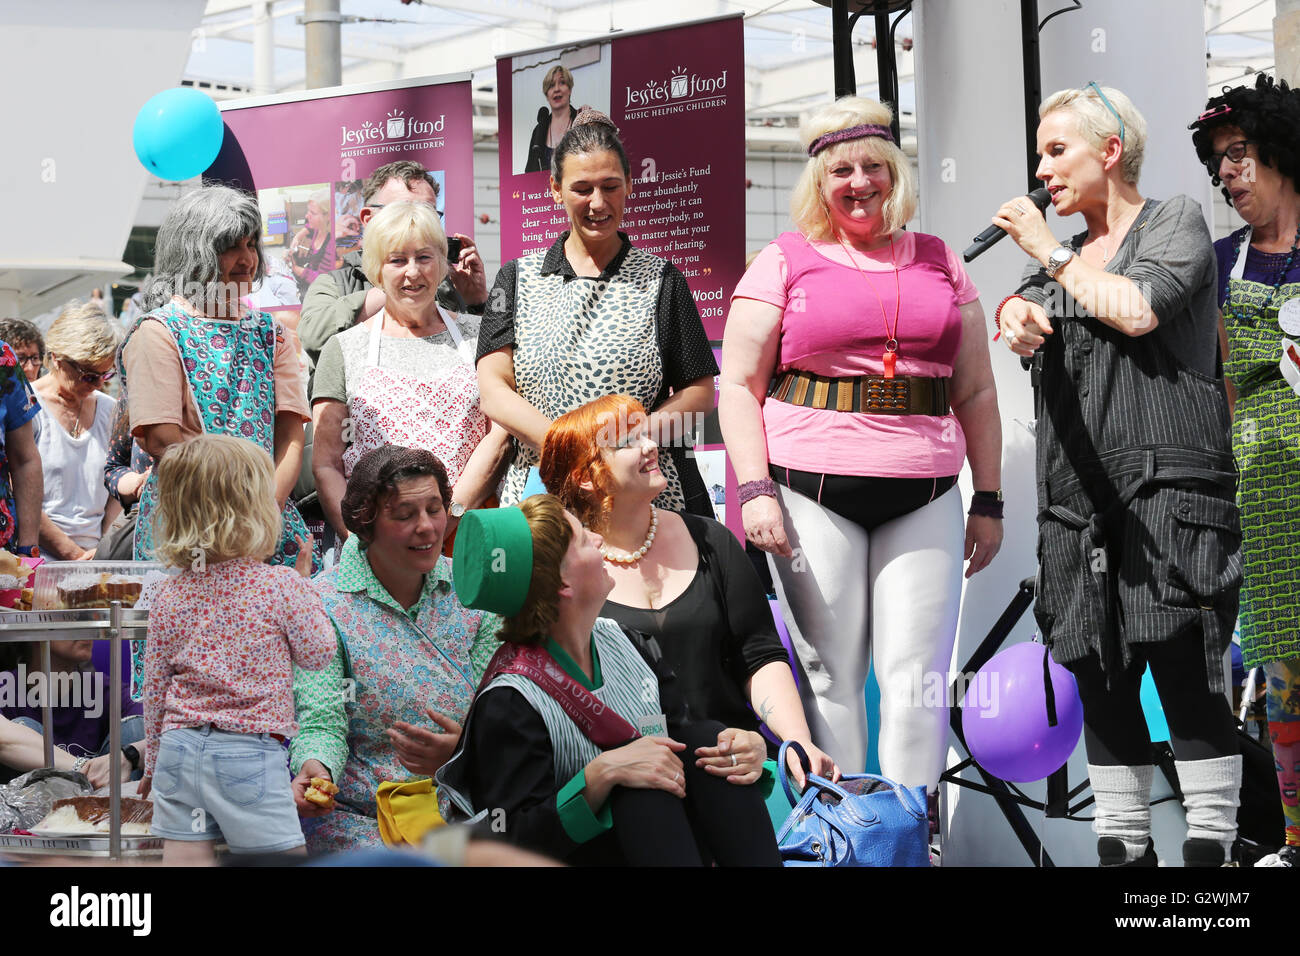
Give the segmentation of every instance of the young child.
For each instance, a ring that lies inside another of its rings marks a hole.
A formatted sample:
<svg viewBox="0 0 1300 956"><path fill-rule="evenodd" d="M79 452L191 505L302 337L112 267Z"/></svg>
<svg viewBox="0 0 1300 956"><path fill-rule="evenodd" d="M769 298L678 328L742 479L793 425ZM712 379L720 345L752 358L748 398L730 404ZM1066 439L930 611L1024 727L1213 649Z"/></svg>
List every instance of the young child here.
<svg viewBox="0 0 1300 956"><path fill-rule="evenodd" d="M140 792L154 792L153 832L165 838L164 864L179 865L212 862L212 841L224 838L232 853L304 852L304 839L291 791L283 740L297 732L292 691L292 664L315 671L329 663L336 649L335 634L315 590L309 585L311 542L302 542L297 570L261 563L275 551L281 532L281 516L276 504L272 458L256 444L229 436L203 435L171 447L158 464L159 495L155 520L156 553L162 561L182 569L151 603L145 661L146 774Z"/></svg>

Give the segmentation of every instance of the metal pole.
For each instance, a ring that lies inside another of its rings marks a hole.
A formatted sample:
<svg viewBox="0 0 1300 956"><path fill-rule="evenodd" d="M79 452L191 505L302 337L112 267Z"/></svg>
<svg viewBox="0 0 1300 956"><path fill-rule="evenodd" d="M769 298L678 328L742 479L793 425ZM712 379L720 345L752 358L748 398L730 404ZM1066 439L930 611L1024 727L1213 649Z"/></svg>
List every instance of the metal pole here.
<svg viewBox="0 0 1300 956"><path fill-rule="evenodd" d="M255 23L254 30L254 91L259 94L266 94L274 92L274 49L273 22L271 14L273 0L257 0L253 6Z"/></svg>
<svg viewBox="0 0 1300 956"><path fill-rule="evenodd" d="M895 116L894 126L897 127L898 103L898 96L895 61L887 3L878 0L874 15L879 101L890 106ZM900 136L896 127L894 133L896 139Z"/></svg>
<svg viewBox="0 0 1300 956"><path fill-rule="evenodd" d="M857 89L851 39L852 26L849 20L848 9L848 0L832 0L833 59L835 98L857 94Z"/></svg>
<svg viewBox="0 0 1300 956"><path fill-rule="evenodd" d="M46 767L54 768L53 712L52 697L52 667L49 641L43 641L40 647L40 666L44 676L44 686L41 700L44 760Z"/></svg>
<svg viewBox="0 0 1300 956"><path fill-rule="evenodd" d="M122 602L112 601L109 614L110 666L109 682L111 690L109 705L110 728L109 755L110 779L110 828L109 859L116 861L121 859L121 765L122 761L121 724L122 655L121 648Z"/></svg>
<svg viewBox="0 0 1300 956"><path fill-rule="evenodd" d="M306 88L311 89L341 85L341 25L340 0L306 0L302 20L305 29L306 65Z"/></svg>
<svg viewBox="0 0 1300 956"><path fill-rule="evenodd" d="M1037 149L1038 106L1042 99L1037 0L1021 0L1022 57L1024 80L1024 100L1026 137L1027 191L1032 191L1040 185L1035 175L1038 164Z"/></svg>

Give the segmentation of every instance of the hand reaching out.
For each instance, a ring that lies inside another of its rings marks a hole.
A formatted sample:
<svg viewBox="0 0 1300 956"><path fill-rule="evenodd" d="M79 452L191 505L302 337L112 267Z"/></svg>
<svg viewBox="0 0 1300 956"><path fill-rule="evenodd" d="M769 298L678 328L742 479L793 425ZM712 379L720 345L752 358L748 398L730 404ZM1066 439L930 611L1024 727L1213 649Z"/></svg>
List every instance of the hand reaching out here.
<svg viewBox="0 0 1300 956"><path fill-rule="evenodd" d="M436 772L454 753L462 731L461 725L427 707L426 714L445 732L439 732L398 720L387 732L397 756L398 762L414 773L432 777Z"/></svg>

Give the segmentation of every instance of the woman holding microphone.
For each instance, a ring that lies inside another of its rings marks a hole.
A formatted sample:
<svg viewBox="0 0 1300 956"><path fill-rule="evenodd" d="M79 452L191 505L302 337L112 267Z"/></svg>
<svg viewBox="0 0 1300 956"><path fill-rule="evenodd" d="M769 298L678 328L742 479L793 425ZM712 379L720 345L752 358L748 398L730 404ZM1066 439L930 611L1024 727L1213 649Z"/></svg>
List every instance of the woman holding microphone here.
<svg viewBox="0 0 1300 956"><path fill-rule="evenodd" d="M1000 306L997 317L1006 346L1025 358L1041 350L1042 371L1036 429L1040 575L1035 615L1054 658L1075 674L1083 704L1100 865L1157 865L1150 834L1151 745L1138 693L1144 669L1149 664L1168 722L1188 823L1183 859L1188 866L1222 866L1234 841L1242 766L1224 686L1222 660L1234 627L1241 579L1240 535L1227 407L1216 359L1218 321L1214 254L1200 205L1185 195L1162 201L1144 199L1137 190L1147 123L1123 92L1091 84L1053 94L1039 107L1038 172L1059 215L1082 214L1087 229L1063 243L1054 237L1039 211L1022 197L1006 202L993 218L1032 258L1019 289Z"/></svg>

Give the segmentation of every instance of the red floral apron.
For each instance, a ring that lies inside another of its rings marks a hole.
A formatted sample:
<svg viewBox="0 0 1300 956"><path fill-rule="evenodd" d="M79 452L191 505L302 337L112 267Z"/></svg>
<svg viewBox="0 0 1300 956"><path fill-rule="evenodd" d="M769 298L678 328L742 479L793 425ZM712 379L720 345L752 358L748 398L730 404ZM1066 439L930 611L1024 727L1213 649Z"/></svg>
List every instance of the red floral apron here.
<svg viewBox="0 0 1300 956"><path fill-rule="evenodd" d="M488 421L480 407L472 344L465 342L452 315L439 306L439 313L464 363L419 378L381 366L382 327L387 317L382 310L371 328L366 366L354 388L349 382L347 405L352 428L351 440L343 454L344 475L349 478L357 461L367 452L387 444L430 450L445 466L450 484L454 487L478 443L487 435Z"/></svg>

